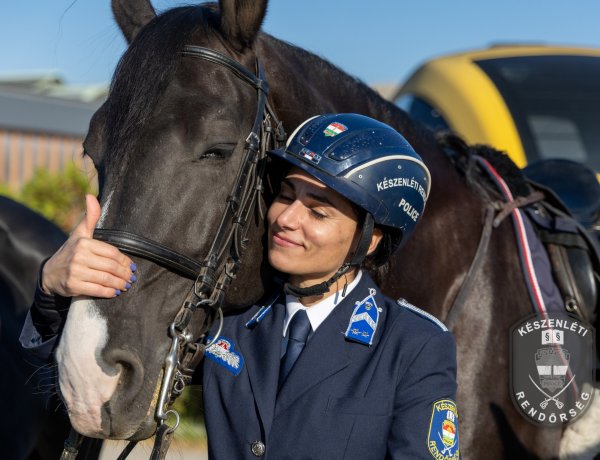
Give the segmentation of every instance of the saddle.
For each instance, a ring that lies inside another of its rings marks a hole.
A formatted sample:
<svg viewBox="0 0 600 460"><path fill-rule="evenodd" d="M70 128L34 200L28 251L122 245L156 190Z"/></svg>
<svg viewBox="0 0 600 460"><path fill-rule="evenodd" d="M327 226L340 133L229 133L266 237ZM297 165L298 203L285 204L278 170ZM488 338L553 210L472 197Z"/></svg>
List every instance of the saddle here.
<svg viewBox="0 0 600 460"><path fill-rule="evenodd" d="M599 225L600 209L600 187L595 172L583 164L564 159L548 159L529 164L523 171L531 187L544 193L546 206L542 202L542 209L533 214L531 209L527 211L531 219L536 222L539 237L546 247L551 260L556 281L565 299L565 308L569 311L575 310L582 318L592 322L596 319L596 310L598 294L598 251L600 239Z"/></svg>
<svg viewBox="0 0 600 460"><path fill-rule="evenodd" d="M544 193L544 200L526 207L524 211L534 227L537 236L545 248L550 261L553 278L561 294L565 310L576 315L588 323L595 323L597 316L600 275L600 250L598 242L598 236L593 234L580 222L574 218L570 210L553 190L541 184L528 180L528 183L532 190Z"/></svg>

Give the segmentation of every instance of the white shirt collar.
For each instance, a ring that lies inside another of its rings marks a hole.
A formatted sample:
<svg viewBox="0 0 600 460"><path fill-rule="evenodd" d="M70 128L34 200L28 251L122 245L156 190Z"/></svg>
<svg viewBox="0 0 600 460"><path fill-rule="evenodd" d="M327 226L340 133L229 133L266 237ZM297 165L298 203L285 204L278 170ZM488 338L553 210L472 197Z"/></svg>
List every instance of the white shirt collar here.
<svg viewBox="0 0 600 460"><path fill-rule="evenodd" d="M300 303L298 298L290 295L286 295L286 314L283 329L283 336L286 335L288 326L291 319L296 312L301 309L306 310L311 326L313 333L333 310L356 286L359 282L362 276L362 272L360 269L357 275L353 281L346 286L345 296L342 296L343 289L339 290L334 294L315 304L309 307L306 307Z"/></svg>

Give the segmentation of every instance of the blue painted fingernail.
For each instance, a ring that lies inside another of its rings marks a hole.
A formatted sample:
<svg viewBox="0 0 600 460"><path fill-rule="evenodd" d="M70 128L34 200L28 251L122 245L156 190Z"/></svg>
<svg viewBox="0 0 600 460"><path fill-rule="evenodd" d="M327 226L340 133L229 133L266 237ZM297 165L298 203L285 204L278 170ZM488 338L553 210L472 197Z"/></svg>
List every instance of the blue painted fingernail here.
<svg viewBox="0 0 600 460"><path fill-rule="evenodd" d="M131 271L136 271L137 267L135 263L131 263L130 265Z"/></svg>
<svg viewBox="0 0 600 460"><path fill-rule="evenodd" d="M122 293L121 292L120 290L115 290L115 295L118 296Z"/></svg>
<svg viewBox="0 0 600 460"><path fill-rule="evenodd" d="M130 279L130 283L131 281L132 283L136 281L137 281L137 277L133 274L132 274Z"/></svg>
<svg viewBox="0 0 600 460"><path fill-rule="evenodd" d="M131 284L130 283L126 283L126 284L125 288L128 289L132 288L131 287Z"/></svg>

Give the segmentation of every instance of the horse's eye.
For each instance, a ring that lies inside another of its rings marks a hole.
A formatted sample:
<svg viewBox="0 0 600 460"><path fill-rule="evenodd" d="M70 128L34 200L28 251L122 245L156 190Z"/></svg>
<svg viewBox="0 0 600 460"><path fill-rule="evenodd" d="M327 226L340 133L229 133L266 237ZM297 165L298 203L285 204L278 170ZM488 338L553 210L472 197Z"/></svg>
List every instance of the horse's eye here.
<svg viewBox="0 0 600 460"><path fill-rule="evenodd" d="M236 144L234 143L223 143L219 144L214 145L198 156L198 159L206 159L210 158L221 159L225 159L229 157L232 153L235 148Z"/></svg>

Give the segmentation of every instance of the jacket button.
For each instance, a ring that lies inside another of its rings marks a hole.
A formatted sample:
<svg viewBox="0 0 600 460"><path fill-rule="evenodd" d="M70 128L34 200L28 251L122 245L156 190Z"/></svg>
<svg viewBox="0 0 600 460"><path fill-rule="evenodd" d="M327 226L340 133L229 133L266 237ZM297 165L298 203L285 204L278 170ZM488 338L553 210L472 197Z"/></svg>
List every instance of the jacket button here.
<svg viewBox="0 0 600 460"><path fill-rule="evenodd" d="M252 452L255 456L260 457L264 455L265 453L265 445L263 442L259 441L253 441L251 445L251 450Z"/></svg>

